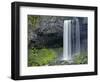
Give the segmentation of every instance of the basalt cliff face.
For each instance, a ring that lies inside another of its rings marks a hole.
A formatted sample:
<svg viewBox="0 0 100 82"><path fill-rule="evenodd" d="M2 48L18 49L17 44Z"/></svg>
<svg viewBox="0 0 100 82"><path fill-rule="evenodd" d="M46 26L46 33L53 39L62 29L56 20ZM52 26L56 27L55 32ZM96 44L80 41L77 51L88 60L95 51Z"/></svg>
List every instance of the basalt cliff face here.
<svg viewBox="0 0 100 82"><path fill-rule="evenodd" d="M64 41L63 34L63 30L64 20L73 20L74 17L65 17L61 16L63 17L59 16L40 16L38 19L38 23L33 27L31 23L28 24L28 43L29 47L44 48L42 47L55 48L63 47L63 39ZM84 17L77 17L78 21L79 19L80 33L80 38L81 50L86 51L87 49L87 29L88 31L87 26L87 19L86 17L82 18ZM73 32L72 34L74 34ZM72 39L74 39L73 37ZM74 23L73 24L74 26Z"/></svg>

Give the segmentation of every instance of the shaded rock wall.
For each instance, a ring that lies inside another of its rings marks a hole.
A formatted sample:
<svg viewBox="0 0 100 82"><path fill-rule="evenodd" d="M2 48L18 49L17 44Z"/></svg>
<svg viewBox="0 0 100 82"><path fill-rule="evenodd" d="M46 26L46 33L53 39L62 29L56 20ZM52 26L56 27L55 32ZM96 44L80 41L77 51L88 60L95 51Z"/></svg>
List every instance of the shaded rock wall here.
<svg viewBox="0 0 100 82"><path fill-rule="evenodd" d="M56 16L40 16L38 20L38 23L35 27L35 29L33 29L34 27L33 28L31 24L32 23L28 24L28 41L29 47L35 47L39 48L48 47L53 48L58 47L56 48L63 47L63 28L64 20L74 19L73 18L73 17ZM83 51L87 51L87 18L80 17L76 17L79 19L80 31L80 35L81 37L80 36L81 50Z"/></svg>

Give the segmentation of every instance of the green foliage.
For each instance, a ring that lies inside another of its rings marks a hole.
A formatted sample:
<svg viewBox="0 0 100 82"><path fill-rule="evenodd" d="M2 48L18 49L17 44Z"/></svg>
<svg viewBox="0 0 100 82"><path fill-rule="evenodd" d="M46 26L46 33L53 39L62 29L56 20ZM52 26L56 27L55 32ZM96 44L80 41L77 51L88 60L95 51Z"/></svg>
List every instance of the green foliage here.
<svg viewBox="0 0 100 82"><path fill-rule="evenodd" d="M41 49L31 48L33 49L29 49L28 60L28 66L40 66L49 64L51 62L57 57L56 52L51 49L47 49L45 48Z"/></svg>
<svg viewBox="0 0 100 82"><path fill-rule="evenodd" d="M36 24L40 23L39 22L39 20L40 16L33 16L29 15L28 18L28 24L29 24L33 25L31 26L35 28Z"/></svg>
<svg viewBox="0 0 100 82"><path fill-rule="evenodd" d="M75 64L87 64L88 60L87 55L86 53L82 53L73 57L75 58L73 59Z"/></svg>
<svg viewBox="0 0 100 82"><path fill-rule="evenodd" d="M58 54L62 52L63 52L63 48L61 47L59 48L54 48L54 49Z"/></svg>
<svg viewBox="0 0 100 82"><path fill-rule="evenodd" d="M54 61L49 64L49 66L54 65L68 65L69 63L65 60L56 60L58 61Z"/></svg>

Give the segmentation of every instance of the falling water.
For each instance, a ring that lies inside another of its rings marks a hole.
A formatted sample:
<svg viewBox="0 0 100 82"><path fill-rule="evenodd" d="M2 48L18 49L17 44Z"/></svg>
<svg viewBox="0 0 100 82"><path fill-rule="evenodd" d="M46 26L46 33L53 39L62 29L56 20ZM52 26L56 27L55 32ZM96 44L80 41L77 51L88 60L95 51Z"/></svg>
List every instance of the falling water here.
<svg viewBox="0 0 100 82"><path fill-rule="evenodd" d="M64 23L64 47L63 58L61 59L66 60L71 60L71 20L65 20Z"/></svg>
<svg viewBox="0 0 100 82"><path fill-rule="evenodd" d="M76 38L76 40L75 43L76 41L75 46L76 46L75 49L76 47L75 52L76 55L80 54L80 31L79 22L78 18L76 18L74 19L76 23L75 29L76 33L75 31L76 37L75 35Z"/></svg>
<svg viewBox="0 0 100 82"><path fill-rule="evenodd" d="M64 23L64 45L63 58L61 59L69 61L72 60L73 55L80 54L80 31L79 22L78 18L74 18L73 20L65 20ZM73 39L71 38L74 37ZM73 40L73 44L72 42Z"/></svg>

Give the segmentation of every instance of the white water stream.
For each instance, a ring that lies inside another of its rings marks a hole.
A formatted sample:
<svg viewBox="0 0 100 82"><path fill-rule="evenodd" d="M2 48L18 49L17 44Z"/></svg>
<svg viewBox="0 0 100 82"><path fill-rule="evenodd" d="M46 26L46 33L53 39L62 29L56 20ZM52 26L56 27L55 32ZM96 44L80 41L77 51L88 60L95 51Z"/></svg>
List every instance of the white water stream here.
<svg viewBox="0 0 100 82"><path fill-rule="evenodd" d="M80 54L80 31L79 20L76 18L72 19L74 20L65 20L64 23L64 35L63 39L64 37L63 41L63 45L64 43L63 48L63 55L62 60L67 60L68 61L72 60L72 55L78 54ZM71 39L73 39L71 37L72 31L73 30L75 34L73 35L72 36L74 36L75 37L74 42L74 44L71 43ZM72 52L72 44L74 47L74 54ZM75 22L75 25L73 26L72 27L72 22Z"/></svg>

